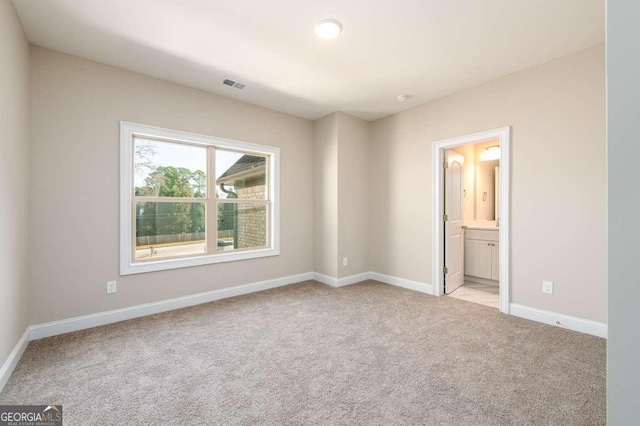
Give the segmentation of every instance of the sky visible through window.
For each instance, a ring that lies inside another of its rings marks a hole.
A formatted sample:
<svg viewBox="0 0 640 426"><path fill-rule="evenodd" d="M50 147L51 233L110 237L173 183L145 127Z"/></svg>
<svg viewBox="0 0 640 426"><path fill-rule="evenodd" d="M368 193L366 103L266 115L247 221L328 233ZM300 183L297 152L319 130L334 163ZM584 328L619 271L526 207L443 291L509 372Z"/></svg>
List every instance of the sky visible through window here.
<svg viewBox="0 0 640 426"><path fill-rule="evenodd" d="M207 169L207 151L206 147L202 147L177 143L165 142L135 137L136 155L135 161L137 165L141 160L137 148L139 145L147 145L152 147L151 153L146 155L147 159L153 164L153 169L159 166L172 166L178 168L186 168L192 171L201 170L206 173ZM223 150L216 150L216 164L217 162L216 179L224 173L244 154ZM146 167L136 167L134 182L134 187L142 187L146 185L145 180L153 170Z"/></svg>

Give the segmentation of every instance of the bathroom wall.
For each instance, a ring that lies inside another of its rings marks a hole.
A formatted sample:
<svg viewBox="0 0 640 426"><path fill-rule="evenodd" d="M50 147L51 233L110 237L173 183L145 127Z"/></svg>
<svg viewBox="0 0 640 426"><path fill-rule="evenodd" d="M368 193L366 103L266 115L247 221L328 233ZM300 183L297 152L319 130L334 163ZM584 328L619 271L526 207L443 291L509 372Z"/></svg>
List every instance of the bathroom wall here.
<svg viewBox="0 0 640 426"><path fill-rule="evenodd" d="M452 148L449 150L464 157L463 177L465 194L463 199L464 205L464 219L465 225L475 221L491 221L495 220L495 169L499 164L499 160L481 161L481 153L489 146L494 146L498 144L498 140L494 140L475 144L470 144Z"/></svg>

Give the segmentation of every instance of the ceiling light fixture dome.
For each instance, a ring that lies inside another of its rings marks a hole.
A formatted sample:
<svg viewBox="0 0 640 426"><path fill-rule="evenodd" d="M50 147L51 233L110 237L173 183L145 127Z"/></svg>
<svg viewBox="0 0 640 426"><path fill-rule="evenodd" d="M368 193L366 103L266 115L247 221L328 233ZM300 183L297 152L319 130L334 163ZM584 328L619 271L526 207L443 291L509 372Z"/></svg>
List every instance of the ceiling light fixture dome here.
<svg viewBox="0 0 640 426"><path fill-rule="evenodd" d="M316 24L315 29L315 33L320 37L324 39L333 39L337 37L341 34L342 28L342 24L338 21L334 19L323 19Z"/></svg>
<svg viewBox="0 0 640 426"><path fill-rule="evenodd" d="M501 155L500 145L494 145L486 148L481 152L480 157L480 161L484 161L499 160Z"/></svg>

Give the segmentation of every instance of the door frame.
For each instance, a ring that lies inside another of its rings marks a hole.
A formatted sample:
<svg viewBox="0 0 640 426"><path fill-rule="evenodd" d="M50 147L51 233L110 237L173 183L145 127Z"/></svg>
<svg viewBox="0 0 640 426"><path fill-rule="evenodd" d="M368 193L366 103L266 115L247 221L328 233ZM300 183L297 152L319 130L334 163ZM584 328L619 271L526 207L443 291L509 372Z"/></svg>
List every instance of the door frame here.
<svg viewBox="0 0 640 426"><path fill-rule="evenodd" d="M433 199L432 207L433 233L432 279L434 296L442 296L444 292L444 275L443 271L444 247L444 224L442 220L444 213L444 180L443 176L444 150L455 147L498 139L500 146L500 180L499 189L500 193L499 206L499 254L500 258L499 277L499 294L500 300L499 311L509 315L510 307L510 199L510 160L511 126L507 126L476 133L433 142L432 147Z"/></svg>

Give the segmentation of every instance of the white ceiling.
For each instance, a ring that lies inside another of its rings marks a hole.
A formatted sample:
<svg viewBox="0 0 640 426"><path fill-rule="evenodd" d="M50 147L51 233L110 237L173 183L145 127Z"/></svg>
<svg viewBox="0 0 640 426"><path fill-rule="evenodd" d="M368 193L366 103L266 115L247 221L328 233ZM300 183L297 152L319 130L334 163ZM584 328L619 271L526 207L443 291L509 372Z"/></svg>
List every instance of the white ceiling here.
<svg viewBox="0 0 640 426"><path fill-rule="evenodd" d="M604 42L604 0L326 0L320 1L284 0L13 0L31 43L89 59L310 119L316 119L335 111L341 111L369 121ZM344 29L341 37L330 41L319 39L313 32L314 23L323 18L335 18L342 22ZM220 84L225 76L248 85L243 91ZM401 104L395 98L402 93L411 96Z"/></svg>

